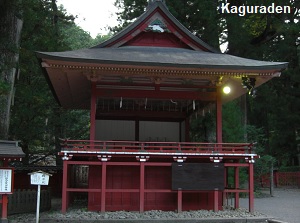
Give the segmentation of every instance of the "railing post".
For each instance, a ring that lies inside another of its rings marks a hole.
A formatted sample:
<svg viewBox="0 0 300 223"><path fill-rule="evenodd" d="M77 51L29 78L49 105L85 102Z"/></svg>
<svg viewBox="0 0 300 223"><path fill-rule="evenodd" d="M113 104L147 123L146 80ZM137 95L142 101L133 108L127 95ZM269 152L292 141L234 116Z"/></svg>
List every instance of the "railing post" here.
<svg viewBox="0 0 300 223"><path fill-rule="evenodd" d="M144 145L144 143L141 143L141 150L145 150Z"/></svg>

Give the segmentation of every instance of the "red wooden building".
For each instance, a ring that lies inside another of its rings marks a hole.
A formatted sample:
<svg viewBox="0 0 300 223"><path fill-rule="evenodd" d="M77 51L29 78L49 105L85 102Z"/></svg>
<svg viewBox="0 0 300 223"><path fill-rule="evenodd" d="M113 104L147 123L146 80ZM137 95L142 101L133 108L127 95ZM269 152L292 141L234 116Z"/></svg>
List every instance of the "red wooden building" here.
<svg viewBox="0 0 300 223"><path fill-rule="evenodd" d="M5 174L8 174L1 171L1 175L0 178L1 184L0 188L1 188L0 194L1 214L1 223L8 222L7 216L8 212L8 194L12 194L13 193L14 185L14 168L9 167L9 162L21 161L24 156L25 158L25 155L21 147L18 146L18 142L16 141L12 141L0 140L0 163L2 164L0 168L1 170L10 169L11 169L12 173L11 180L10 182L7 178L9 177ZM6 187L10 184L11 188L11 192L2 192L8 189Z"/></svg>
<svg viewBox="0 0 300 223"><path fill-rule="evenodd" d="M247 92L253 93L253 89L274 77L278 77L287 64L278 62L267 62L254 60L223 54L209 46L191 33L171 15L163 1L150 1L146 11L132 24L108 40L92 48L65 52L38 52L37 55L53 93L59 104L66 109L90 109L90 139L85 141L73 140L66 140L60 154L63 160L62 213L66 212L73 193L88 193L88 209L102 212L121 210L143 211L152 209L181 211L185 210L204 209L221 210L226 193L235 193L235 207L239 206L239 192L249 193L249 210L253 212L253 170L254 160L257 156L250 143L222 143L222 103L238 97ZM206 143L190 142L189 135L190 116L196 112L205 112L212 108L216 109L216 138L214 142ZM79 187L72 183L72 169L80 165L88 168L88 184ZM248 167L249 179L249 188L240 190L239 179L239 167ZM227 173L229 168L235 168L235 185L229 189ZM224 95L221 89L226 85L230 86L232 93Z"/></svg>

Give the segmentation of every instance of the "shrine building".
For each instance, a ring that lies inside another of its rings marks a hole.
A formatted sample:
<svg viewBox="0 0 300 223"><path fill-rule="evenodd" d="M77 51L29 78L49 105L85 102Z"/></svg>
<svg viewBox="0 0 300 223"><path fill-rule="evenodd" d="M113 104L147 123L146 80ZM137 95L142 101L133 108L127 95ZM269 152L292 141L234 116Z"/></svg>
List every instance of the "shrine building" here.
<svg viewBox="0 0 300 223"><path fill-rule="evenodd" d="M88 194L88 210L105 212L123 210L129 211L166 210L179 211L204 209L217 211L221 210L228 193L234 194L234 207L239 208L239 193L243 192L249 194L249 211L254 212L254 166L256 154L251 143L222 143L222 104L239 97L246 93L254 94L255 88L275 77L279 77L282 71L287 67L287 63L259 61L225 54L214 49L186 29L169 11L163 0L152 1L148 3L146 11L130 25L106 41L92 48L62 52L37 52L37 56L53 94L60 106L66 109L90 109L90 138L85 140L68 139L64 141L60 154L63 160L62 213L66 212L75 193ZM216 138L211 142L191 142L189 134L191 116L196 113L200 115L214 109L216 113ZM88 168L87 184L80 186L74 184L73 169L79 166ZM239 181L239 168L247 168L249 184L245 189L241 189ZM228 186L228 171L231 167L234 171L234 185ZM228 94L223 94L224 86L229 86L232 91Z"/></svg>

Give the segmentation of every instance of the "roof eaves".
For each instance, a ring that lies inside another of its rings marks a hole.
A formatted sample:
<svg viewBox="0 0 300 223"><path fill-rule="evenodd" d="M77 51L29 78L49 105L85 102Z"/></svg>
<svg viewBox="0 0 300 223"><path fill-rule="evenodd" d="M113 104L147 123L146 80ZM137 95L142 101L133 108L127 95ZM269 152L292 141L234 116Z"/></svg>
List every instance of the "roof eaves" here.
<svg viewBox="0 0 300 223"><path fill-rule="evenodd" d="M42 59L45 58L45 54L42 52L40 52L36 51L35 53L37 58L39 62L39 66L41 67L42 71L43 74L48 84L53 95L55 99L59 105L60 106L61 106L61 102L60 102L58 97L53 86L47 73L46 68L42 66L42 61L43 63Z"/></svg>
<svg viewBox="0 0 300 223"><path fill-rule="evenodd" d="M237 70L247 70L251 71L262 70L266 71L271 70L276 70L279 72L287 68L288 64L287 62L278 63L263 65L254 66L234 65L230 65L202 64L188 64L166 63L149 62L139 61L122 61L110 60L92 59L78 58L62 57L54 55L45 54L41 53L42 57L46 59L48 59L60 61L79 62L86 63L91 63L95 64L96 63L100 64L123 65L144 66L167 67L188 68L211 69L225 69L234 71Z"/></svg>
<svg viewBox="0 0 300 223"><path fill-rule="evenodd" d="M10 141L0 140L0 156L1 158L16 157L21 157L19 158L25 157L25 153L23 152L21 147L18 146L18 141Z"/></svg>

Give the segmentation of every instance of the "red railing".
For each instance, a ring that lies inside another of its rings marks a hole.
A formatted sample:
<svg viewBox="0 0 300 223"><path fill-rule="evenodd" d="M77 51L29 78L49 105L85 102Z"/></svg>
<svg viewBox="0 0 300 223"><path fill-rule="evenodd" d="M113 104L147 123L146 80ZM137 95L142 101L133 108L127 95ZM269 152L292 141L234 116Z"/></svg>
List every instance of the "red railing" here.
<svg viewBox="0 0 300 223"><path fill-rule="evenodd" d="M161 152L172 153L176 152L191 153L209 153L248 154L252 154L253 144L251 143L210 143L188 142L150 142L128 141L100 141L78 140L64 140L62 144L62 151L102 151L125 152Z"/></svg>

